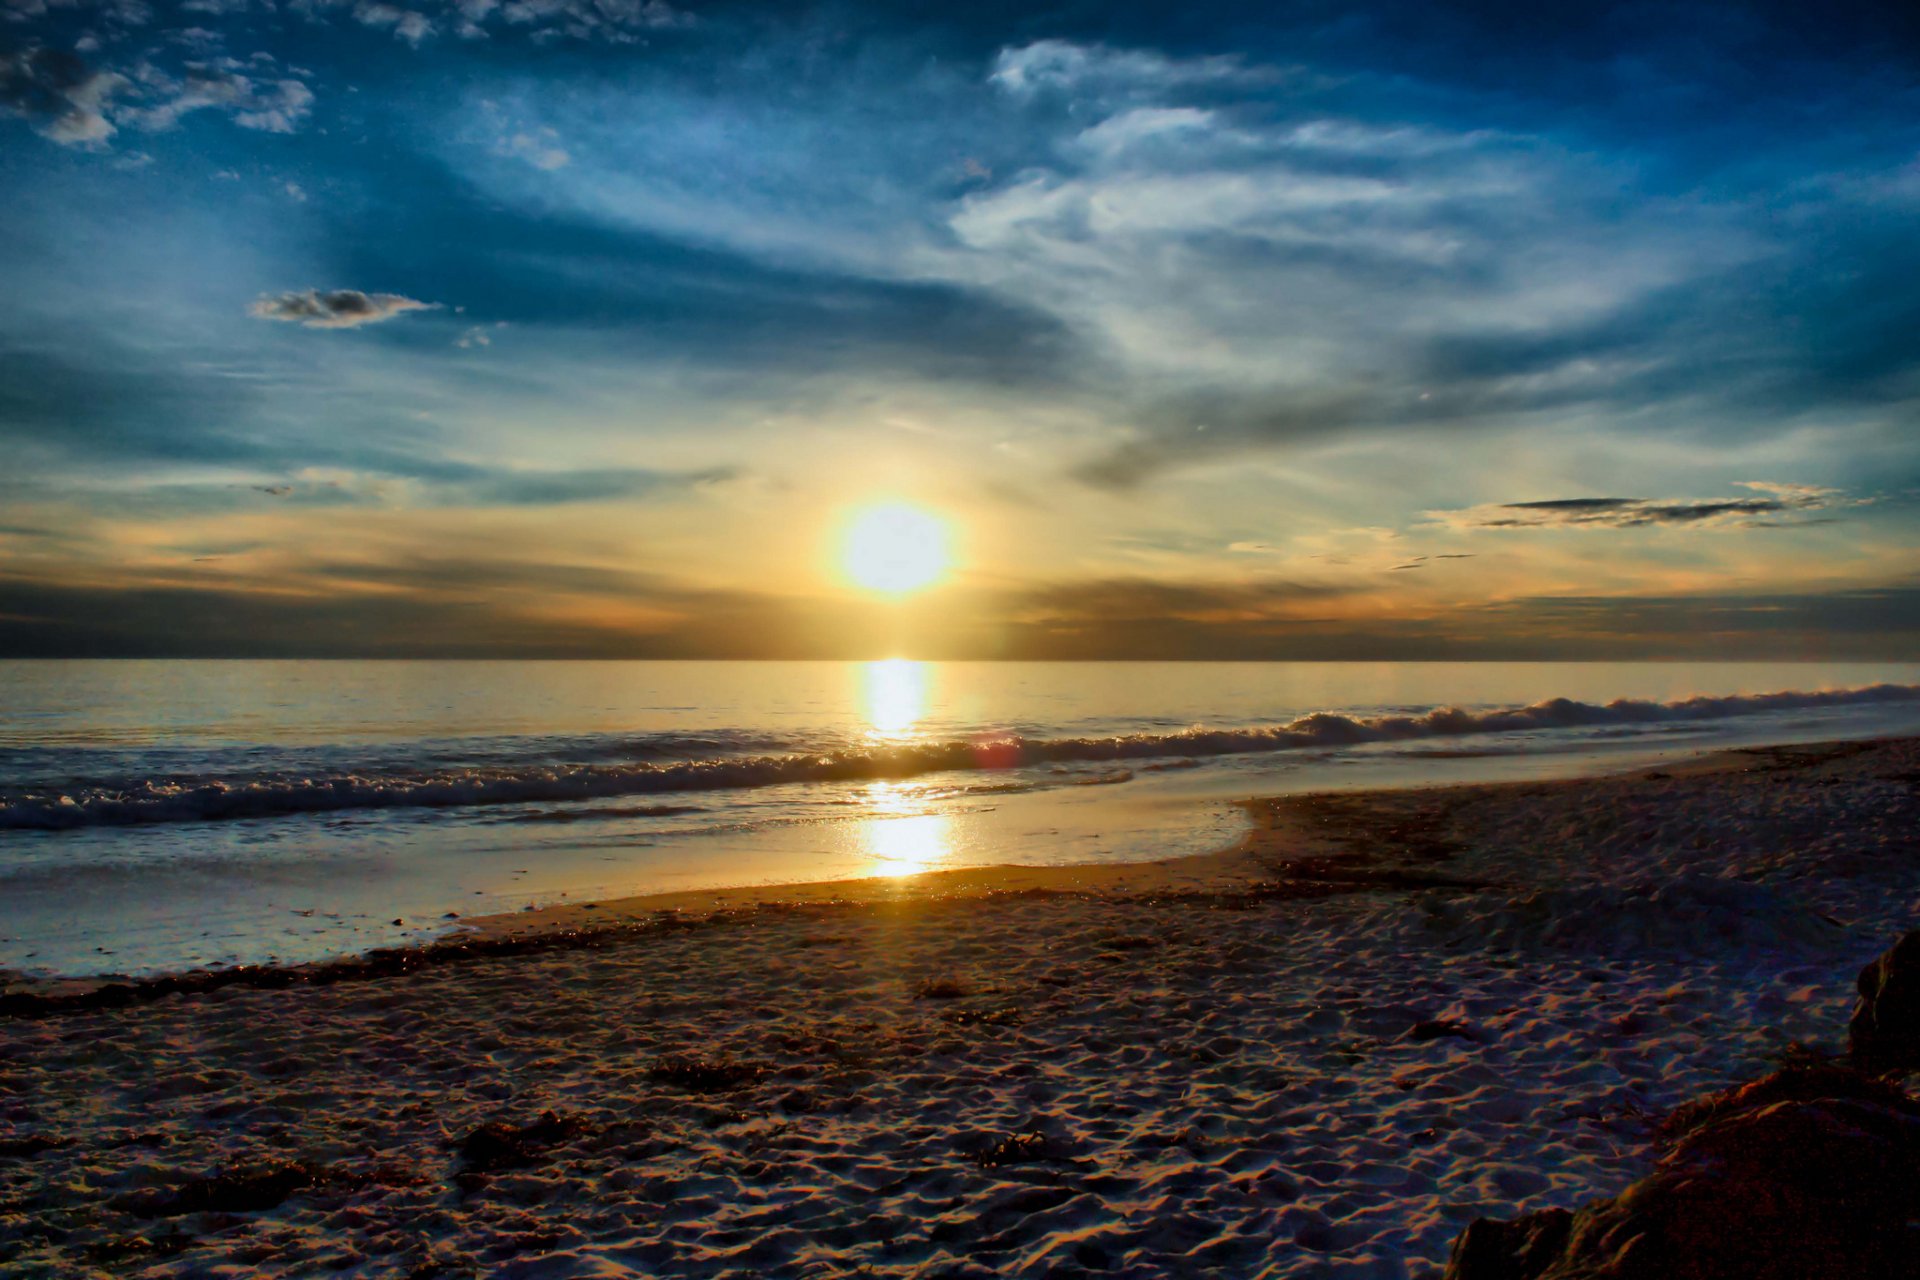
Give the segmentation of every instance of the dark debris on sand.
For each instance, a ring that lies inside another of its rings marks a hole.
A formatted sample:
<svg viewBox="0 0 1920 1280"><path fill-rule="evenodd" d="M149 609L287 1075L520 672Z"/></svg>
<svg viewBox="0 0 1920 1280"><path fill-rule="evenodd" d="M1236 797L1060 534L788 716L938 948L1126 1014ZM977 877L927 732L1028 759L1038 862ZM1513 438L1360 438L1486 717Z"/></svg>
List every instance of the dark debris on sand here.
<svg viewBox="0 0 1920 1280"><path fill-rule="evenodd" d="M972 1163L984 1170L998 1170L1021 1165L1087 1165L1091 1162L1075 1158L1059 1141L1039 1128L1035 1127L990 1138L979 1134L968 1146L967 1156Z"/></svg>
<svg viewBox="0 0 1920 1280"><path fill-rule="evenodd" d="M769 1068L763 1064L744 1061L726 1057L701 1058L688 1055L669 1055L655 1060L648 1068L648 1077L656 1082L695 1093L710 1093L734 1090L755 1083L768 1073Z"/></svg>
<svg viewBox="0 0 1920 1280"><path fill-rule="evenodd" d="M460 1142L458 1151L465 1170L476 1173L490 1173L533 1164L551 1148L593 1131L593 1126L581 1116L547 1110L531 1123L518 1126L504 1120L487 1121L469 1132Z"/></svg>
<svg viewBox="0 0 1920 1280"><path fill-rule="evenodd" d="M205 1212L246 1213L273 1209L295 1194L335 1180L331 1168L315 1162L268 1157L227 1163L209 1175L194 1177L169 1190L157 1189L133 1193L122 1200L118 1206L139 1217L173 1217Z"/></svg>

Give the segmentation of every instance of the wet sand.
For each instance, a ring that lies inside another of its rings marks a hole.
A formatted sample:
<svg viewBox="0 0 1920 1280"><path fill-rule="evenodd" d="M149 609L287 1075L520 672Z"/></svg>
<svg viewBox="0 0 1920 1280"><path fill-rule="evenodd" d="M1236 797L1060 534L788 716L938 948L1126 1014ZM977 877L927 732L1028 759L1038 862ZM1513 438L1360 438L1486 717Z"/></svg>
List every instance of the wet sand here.
<svg viewBox="0 0 1920 1280"><path fill-rule="evenodd" d="M1136 867L1016 868L613 901L473 921L466 937L373 963L260 972L199 989L131 985L97 1008L99 987L15 984L0 1034L0 1273L11 1275L1000 1276L1433 1276L1466 1221L1613 1193L1645 1170L1647 1124L1687 1096L1755 1073L1795 1040L1831 1040L1844 1023L1853 972L1920 916L1920 741L1749 751L1617 778L1286 798L1253 804L1254 830L1232 851Z"/></svg>

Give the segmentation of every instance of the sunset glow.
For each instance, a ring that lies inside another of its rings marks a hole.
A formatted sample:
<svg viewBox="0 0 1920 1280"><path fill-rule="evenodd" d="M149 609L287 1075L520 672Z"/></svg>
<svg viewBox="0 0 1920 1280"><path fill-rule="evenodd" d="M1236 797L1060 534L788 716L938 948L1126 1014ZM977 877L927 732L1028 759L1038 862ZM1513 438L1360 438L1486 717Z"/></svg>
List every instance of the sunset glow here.
<svg viewBox="0 0 1920 1280"><path fill-rule="evenodd" d="M1612 21L1586 75L1573 40L1475 6L1391 5L1380 21L1327 21L1324 6L1257 6L1227 23L1143 6L976 8L934 23L881 6L717 6L560 0L539 3L0 2L0 139L11 199L0 203L0 429L0 655L867 660L1400 660L1889 659L1920 644L1913 343L1909 301L1920 190L1912 113L1884 105L1909 73L1879 17L1852 29L1820 8L1821 49L1762 12L1724 64L1645 8Z"/></svg>

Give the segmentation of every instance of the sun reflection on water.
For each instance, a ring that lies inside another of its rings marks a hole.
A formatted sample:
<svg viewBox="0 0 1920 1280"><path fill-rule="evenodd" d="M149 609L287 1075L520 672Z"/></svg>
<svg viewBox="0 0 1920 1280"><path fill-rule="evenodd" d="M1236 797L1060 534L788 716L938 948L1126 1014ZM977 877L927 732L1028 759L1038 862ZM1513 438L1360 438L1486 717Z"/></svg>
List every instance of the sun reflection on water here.
<svg viewBox="0 0 1920 1280"><path fill-rule="evenodd" d="M865 799L876 815L865 822L861 834L873 865L869 874L880 876L906 876L937 868L949 861L952 839L950 815L927 811L921 789L909 784L882 782L869 786Z"/></svg>
<svg viewBox="0 0 1920 1280"><path fill-rule="evenodd" d="M862 672L863 699L866 718L870 726L868 737L895 739L910 736L914 727L927 711L929 692L929 664L905 659L889 659L865 663Z"/></svg>
<svg viewBox="0 0 1920 1280"><path fill-rule="evenodd" d="M944 814L923 814L917 816L871 820L867 823L865 833L869 851L874 861L873 874L883 876L906 876L933 869L945 863L949 852L949 817Z"/></svg>

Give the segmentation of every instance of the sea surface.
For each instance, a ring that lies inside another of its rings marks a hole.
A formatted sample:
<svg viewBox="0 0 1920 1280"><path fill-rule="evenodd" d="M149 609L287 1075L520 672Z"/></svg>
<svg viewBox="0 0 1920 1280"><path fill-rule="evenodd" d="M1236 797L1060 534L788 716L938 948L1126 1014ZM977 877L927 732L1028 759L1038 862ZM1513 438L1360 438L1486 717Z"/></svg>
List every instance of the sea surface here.
<svg viewBox="0 0 1920 1280"><path fill-rule="evenodd" d="M1242 829L1236 798L1309 790L1578 775L1725 746L1920 732L1920 664L930 663L144 661L0 662L0 968L33 974L144 973L201 966L313 959L440 935L468 917L553 901L998 864L1151 860L1222 848Z"/></svg>

